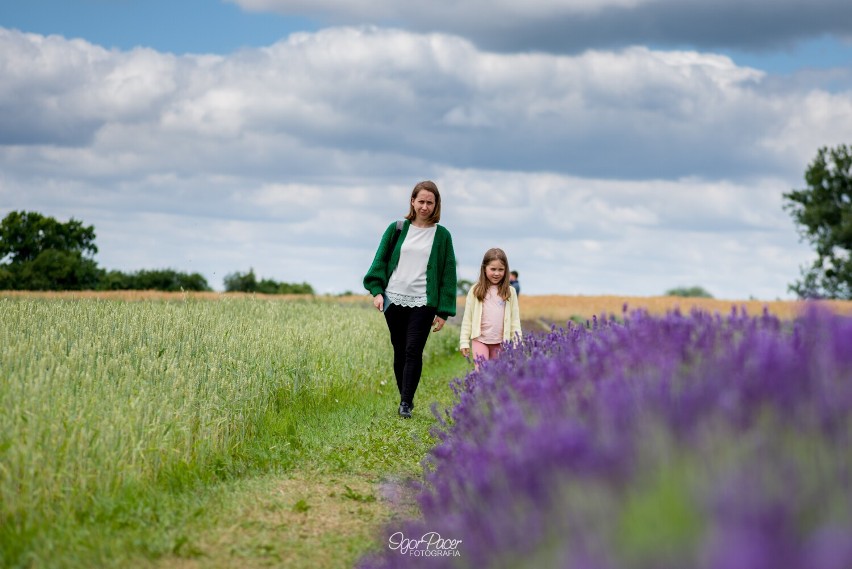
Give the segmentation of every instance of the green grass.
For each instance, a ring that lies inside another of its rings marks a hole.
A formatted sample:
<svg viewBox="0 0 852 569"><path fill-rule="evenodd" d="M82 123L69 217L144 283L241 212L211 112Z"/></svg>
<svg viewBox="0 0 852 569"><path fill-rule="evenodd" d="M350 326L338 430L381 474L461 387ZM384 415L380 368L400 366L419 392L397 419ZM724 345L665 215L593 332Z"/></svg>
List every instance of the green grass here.
<svg viewBox="0 0 852 569"><path fill-rule="evenodd" d="M466 370L456 351L457 331L452 329L431 336L414 418L407 421L396 416L397 394L390 367L391 351L382 317L364 307L312 302L246 300L163 302L0 299L0 398L5 408L0 420L0 564L5 567L62 567L125 566L128 559L187 558L204 555L191 534L218 525L241 498L285 476L320 477L321 487L334 486L333 480L418 475L422 458L432 443L430 401L448 405L452 395L446 383ZM369 538L360 536L343 548L349 560L369 546ZM284 509L306 517L316 511L308 501L295 502ZM347 482L334 493L341 496L370 495ZM257 549L259 556L269 549L269 544ZM348 499L362 508L373 505Z"/></svg>

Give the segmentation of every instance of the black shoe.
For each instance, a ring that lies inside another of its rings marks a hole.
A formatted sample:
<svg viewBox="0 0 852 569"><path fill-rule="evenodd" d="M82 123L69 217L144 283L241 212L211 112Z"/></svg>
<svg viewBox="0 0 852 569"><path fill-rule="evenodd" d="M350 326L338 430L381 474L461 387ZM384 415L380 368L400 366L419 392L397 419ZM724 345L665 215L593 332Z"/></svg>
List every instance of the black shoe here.
<svg viewBox="0 0 852 569"><path fill-rule="evenodd" d="M412 414L411 413L412 407L404 402L400 404L398 413L401 417L406 418L411 418Z"/></svg>

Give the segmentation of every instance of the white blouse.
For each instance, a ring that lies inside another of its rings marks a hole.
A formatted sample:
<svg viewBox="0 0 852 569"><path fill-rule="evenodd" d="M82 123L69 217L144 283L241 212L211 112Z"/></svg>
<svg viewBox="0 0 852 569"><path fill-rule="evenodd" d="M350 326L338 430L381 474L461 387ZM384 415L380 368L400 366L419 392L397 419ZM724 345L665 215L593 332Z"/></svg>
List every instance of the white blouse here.
<svg viewBox="0 0 852 569"><path fill-rule="evenodd" d="M387 298L394 304L410 307L426 306L426 271L436 232L436 224L423 229L410 224L406 237L401 246L399 262L389 280L386 291Z"/></svg>

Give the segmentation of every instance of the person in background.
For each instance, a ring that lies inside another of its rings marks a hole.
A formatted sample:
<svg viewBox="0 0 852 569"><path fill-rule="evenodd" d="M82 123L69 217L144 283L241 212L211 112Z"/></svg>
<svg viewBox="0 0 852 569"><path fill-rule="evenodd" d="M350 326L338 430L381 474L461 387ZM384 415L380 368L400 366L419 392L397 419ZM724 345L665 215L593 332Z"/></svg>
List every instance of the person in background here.
<svg viewBox="0 0 852 569"><path fill-rule="evenodd" d="M469 358L472 350L475 368L478 369L481 361L496 358L502 349L503 342L521 338L522 333L521 329L518 298L516 291L511 285L507 273L509 267L507 256L501 248L491 248L484 254L478 281L468 292L460 332L460 349L463 356Z"/></svg>
<svg viewBox="0 0 852 569"><path fill-rule="evenodd" d="M517 295L521 294L520 293L520 284L518 278L518 272L514 270L510 272L510 285L514 288Z"/></svg>
<svg viewBox="0 0 852 569"><path fill-rule="evenodd" d="M456 264L451 234L446 228L438 224L441 214L441 199L436 183L422 180L411 192L409 213L401 224L393 223L385 230L371 266L363 280L364 286L372 296L375 308L384 313L393 349L393 369L400 397L398 413L402 418L410 418L414 407L414 398L422 372L422 355L430 331L439 332L448 318L456 314Z"/></svg>

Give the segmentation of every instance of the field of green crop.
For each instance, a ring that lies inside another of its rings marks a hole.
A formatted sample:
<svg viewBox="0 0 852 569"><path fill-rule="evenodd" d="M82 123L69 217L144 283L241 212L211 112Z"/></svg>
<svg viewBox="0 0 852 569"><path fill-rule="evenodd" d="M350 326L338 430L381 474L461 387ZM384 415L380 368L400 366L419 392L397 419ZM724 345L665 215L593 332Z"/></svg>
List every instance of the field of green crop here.
<svg viewBox="0 0 852 569"><path fill-rule="evenodd" d="M110 559L109 546L93 546L104 532L119 532L127 544L144 554L165 546L151 542L150 524L180 524L194 515L186 498L192 488L284 466L296 459L288 438L311 411L338 408L377 393L392 405L396 390L392 380L391 351L383 318L359 306L307 301L276 302L245 299L126 302L111 300L80 300L0 298L0 520L0 566L66 566ZM452 352L458 337L448 333L429 341L426 357Z"/></svg>

